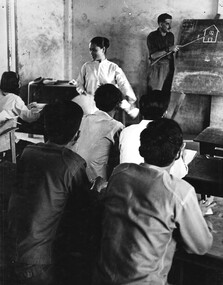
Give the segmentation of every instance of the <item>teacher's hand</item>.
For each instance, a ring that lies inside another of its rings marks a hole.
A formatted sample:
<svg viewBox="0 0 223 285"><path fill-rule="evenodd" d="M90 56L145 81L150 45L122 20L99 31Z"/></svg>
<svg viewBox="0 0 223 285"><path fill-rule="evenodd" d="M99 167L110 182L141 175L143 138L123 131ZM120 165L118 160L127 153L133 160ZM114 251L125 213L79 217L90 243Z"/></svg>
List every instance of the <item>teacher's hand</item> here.
<svg viewBox="0 0 223 285"><path fill-rule="evenodd" d="M178 45L174 45L170 47L169 50L171 52L177 52L180 48L180 46Z"/></svg>

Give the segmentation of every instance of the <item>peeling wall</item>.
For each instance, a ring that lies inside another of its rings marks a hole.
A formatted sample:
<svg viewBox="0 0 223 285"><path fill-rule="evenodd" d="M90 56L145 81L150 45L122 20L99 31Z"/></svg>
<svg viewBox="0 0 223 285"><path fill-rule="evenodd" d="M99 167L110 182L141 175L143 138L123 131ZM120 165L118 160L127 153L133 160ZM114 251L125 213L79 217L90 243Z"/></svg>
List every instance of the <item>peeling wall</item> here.
<svg viewBox="0 0 223 285"><path fill-rule="evenodd" d="M17 35L18 39L17 43L18 61L18 70L23 83L30 81L40 76L44 77L63 78L64 74L64 0L53 0L49 1L39 0L19 0L17 3Z"/></svg>
<svg viewBox="0 0 223 285"><path fill-rule="evenodd" d="M6 21L7 23L6 13L7 15L6 6L6 1L4 0L0 0L0 28L1 26L0 33L0 39L1 37L0 46L0 52L1 50L0 57L0 74L7 70L8 66L7 57L8 56L7 51L7 28Z"/></svg>

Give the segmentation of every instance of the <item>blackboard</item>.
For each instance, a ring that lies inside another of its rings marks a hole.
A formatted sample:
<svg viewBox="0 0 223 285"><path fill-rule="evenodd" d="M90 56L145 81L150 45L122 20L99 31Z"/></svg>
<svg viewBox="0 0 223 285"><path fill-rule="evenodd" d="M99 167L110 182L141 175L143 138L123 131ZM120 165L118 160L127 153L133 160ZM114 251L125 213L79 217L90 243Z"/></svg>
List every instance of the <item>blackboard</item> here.
<svg viewBox="0 0 223 285"><path fill-rule="evenodd" d="M175 62L175 73L172 86L172 91L196 94L211 95L223 95L223 19L205 19L201 20L197 19L185 19L182 24L180 29L179 42L178 44L182 46L176 55Z"/></svg>

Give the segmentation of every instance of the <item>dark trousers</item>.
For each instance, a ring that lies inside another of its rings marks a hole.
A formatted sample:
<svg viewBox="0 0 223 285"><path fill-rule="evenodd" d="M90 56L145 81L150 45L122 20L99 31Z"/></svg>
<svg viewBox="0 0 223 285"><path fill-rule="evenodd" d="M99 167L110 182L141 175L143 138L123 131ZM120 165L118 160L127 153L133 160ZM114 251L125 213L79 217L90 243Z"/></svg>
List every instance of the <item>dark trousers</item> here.
<svg viewBox="0 0 223 285"><path fill-rule="evenodd" d="M14 263L10 270L8 267L7 274L5 270L5 275L7 275L7 278L5 281L7 285L77 285L91 285L92 271L93 266L91 262L87 261L80 256L76 255L78 256L68 257L55 265L30 265L26 264Z"/></svg>
<svg viewBox="0 0 223 285"><path fill-rule="evenodd" d="M174 72L174 66L167 61L161 62L163 61L160 61L152 66L148 77L148 91L151 90L162 90L165 94L166 95L170 95L172 84Z"/></svg>
<svg viewBox="0 0 223 285"><path fill-rule="evenodd" d="M22 285L54 285L56 284L55 279L55 269L53 265L32 265L15 263L13 267L14 267L14 271L13 278L15 282L15 284Z"/></svg>

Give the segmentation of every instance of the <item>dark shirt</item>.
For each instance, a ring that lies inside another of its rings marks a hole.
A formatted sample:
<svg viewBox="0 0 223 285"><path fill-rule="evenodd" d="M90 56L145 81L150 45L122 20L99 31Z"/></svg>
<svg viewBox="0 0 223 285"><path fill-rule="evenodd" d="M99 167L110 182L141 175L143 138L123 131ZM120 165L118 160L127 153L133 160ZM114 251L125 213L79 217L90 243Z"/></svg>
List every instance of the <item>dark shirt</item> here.
<svg viewBox="0 0 223 285"><path fill-rule="evenodd" d="M17 166L17 171L18 175L16 188L10 199L9 210L9 232L14 242L12 258L17 262L28 264L50 264L54 262L54 251L57 241L63 241L64 248L61 252L67 247L66 241L67 239L62 236L72 228L75 232L75 219L88 198L89 183L86 175L85 166L85 161L77 154L66 148L50 144L27 145ZM61 231L62 226L65 228Z"/></svg>
<svg viewBox="0 0 223 285"><path fill-rule="evenodd" d="M162 58L153 64L150 68L150 72L149 76L148 85L151 89L164 90L166 94L170 94L174 71L174 60L173 53L170 54ZM158 59L152 59L151 55L156 52L162 51L169 52L169 47L174 46L174 37L173 33L169 32L163 37L158 28L157 30L150 33L147 38L147 45L149 50L149 54L150 62L152 63Z"/></svg>
<svg viewBox="0 0 223 285"><path fill-rule="evenodd" d="M169 32L164 36L163 37L158 28L157 30L150 33L147 38L147 45L149 50L150 60L152 54L159 51L164 51L169 52L169 48L174 45L174 36L172 32ZM165 60L169 59L173 60L173 54L172 52L169 56L165 57L162 59L160 60Z"/></svg>

